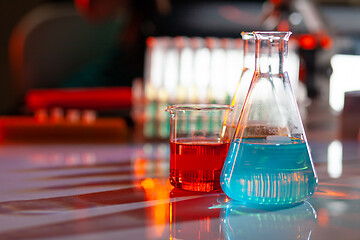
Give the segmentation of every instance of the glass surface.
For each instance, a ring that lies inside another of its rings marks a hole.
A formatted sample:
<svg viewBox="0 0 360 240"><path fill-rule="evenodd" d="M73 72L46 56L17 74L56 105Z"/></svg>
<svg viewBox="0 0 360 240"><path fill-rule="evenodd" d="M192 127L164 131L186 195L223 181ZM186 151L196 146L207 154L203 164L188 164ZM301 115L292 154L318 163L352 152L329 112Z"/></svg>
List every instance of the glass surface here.
<svg viewBox="0 0 360 240"><path fill-rule="evenodd" d="M0 239L55 239L59 240L80 239L137 239L158 240L181 239L268 239L287 240L291 239L312 240L344 239L358 240L360 231L360 187L359 183L360 169L360 141L341 141L343 152L337 157L341 157L342 174L335 179L327 170L334 156L330 157L326 150L332 147L332 142L323 140L311 140L309 142L321 182L312 198L295 207L271 211L244 207L226 197L222 192L204 193L185 191L172 187L168 182L169 144L156 142L140 144L54 144L0 145L0 179L4 184L0 184Z"/></svg>
<svg viewBox="0 0 360 240"><path fill-rule="evenodd" d="M276 211L270 211L247 208L236 203L237 202L229 201L221 210L220 216L221 220L221 225L224 232L225 239L230 240L240 239L244 240L249 239L297 239L306 240L310 239L312 229L316 221L316 213L311 204L306 201L302 204L293 208L289 208Z"/></svg>
<svg viewBox="0 0 360 240"><path fill-rule="evenodd" d="M255 70L255 63L254 59L255 55L255 40L253 32L242 32L243 46L243 66L239 81L234 95L231 103L231 107L234 107L233 111L229 112L229 116L226 119L224 126L231 136L233 136L237 126L242 108L244 102Z"/></svg>
<svg viewBox="0 0 360 240"><path fill-rule="evenodd" d="M299 112L286 69L287 45L291 32L254 32L256 45L255 64L255 71L244 106L234 106L235 109L242 108L240 118L221 175L221 187L230 198L252 206L268 208L273 208L297 205L311 196L316 191L317 179L313 166Z"/></svg>
<svg viewBox="0 0 360 240"><path fill-rule="evenodd" d="M231 109L228 105L209 104L187 105L179 105L171 105L166 109L170 114L170 183L175 187L186 190L207 192L220 190L220 175L227 153L230 142L229 134L222 131L222 124L226 115Z"/></svg>
<svg viewBox="0 0 360 240"><path fill-rule="evenodd" d="M222 240L224 239L219 224L220 209L210 209L214 206L218 204L218 199L221 198L220 193L213 193L204 195L203 193L198 193L183 191L175 188L170 193L170 198L174 201L169 203L169 211L170 235L168 239L201 239ZM181 201L176 201L179 199L184 199ZM186 224L187 222L191 224ZM200 195L193 195L198 194Z"/></svg>

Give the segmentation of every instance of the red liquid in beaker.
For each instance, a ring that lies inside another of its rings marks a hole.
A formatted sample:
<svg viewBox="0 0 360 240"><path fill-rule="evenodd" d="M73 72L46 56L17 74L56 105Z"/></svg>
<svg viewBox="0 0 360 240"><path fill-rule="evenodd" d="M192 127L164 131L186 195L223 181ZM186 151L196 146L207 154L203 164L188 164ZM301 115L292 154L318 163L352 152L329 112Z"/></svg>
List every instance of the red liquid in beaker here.
<svg viewBox="0 0 360 240"><path fill-rule="evenodd" d="M219 190L221 189L220 184L220 175L228 150L230 143L222 143L207 141L200 141L192 142L184 140L176 142L170 142L170 181L172 185L178 188L186 190L207 192Z"/></svg>

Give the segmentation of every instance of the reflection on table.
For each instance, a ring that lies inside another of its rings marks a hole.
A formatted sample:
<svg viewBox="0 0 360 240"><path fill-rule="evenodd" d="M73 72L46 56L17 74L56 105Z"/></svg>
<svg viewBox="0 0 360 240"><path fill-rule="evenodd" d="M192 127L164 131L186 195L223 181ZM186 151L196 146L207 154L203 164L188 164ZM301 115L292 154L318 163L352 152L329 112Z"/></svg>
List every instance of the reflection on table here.
<svg viewBox="0 0 360 240"><path fill-rule="evenodd" d="M267 211L255 209L250 209L240 205L235 202L229 201L224 207L221 212L221 222L227 239L265 239L270 237L274 239L310 239L312 229L316 223L316 213L310 203L306 202L295 207L274 211Z"/></svg>
<svg viewBox="0 0 360 240"><path fill-rule="evenodd" d="M261 210L248 208L227 198L222 192L210 193L197 193L175 189L168 183L168 161L169 151L168 144L151 144L125 145L121 144L99 145L10 145L0 147L0 192L0 239L194 239L357 239L360 234L360 183L359 178L360 146L359 142L309 142L319 179L319 185L315 195L306 202L295 207L273 211Z"/></svg>

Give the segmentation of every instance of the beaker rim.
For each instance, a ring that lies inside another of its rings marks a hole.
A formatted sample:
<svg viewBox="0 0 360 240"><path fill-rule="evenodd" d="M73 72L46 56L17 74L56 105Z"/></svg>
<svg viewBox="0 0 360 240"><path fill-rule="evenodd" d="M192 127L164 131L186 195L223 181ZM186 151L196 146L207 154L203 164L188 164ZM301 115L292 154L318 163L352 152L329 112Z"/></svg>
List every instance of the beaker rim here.
<svg viewBox="0 0 360 240"><path fill-rule="evenodd" d="M232 106L224 104L175 104L169 106L164 110L169 111L177 111L192 110L197 111L201 110L203 111L222 110L232 110L233 108Z"/></svg>
<svg viewBox="0 0 360 240"><path fill-rule="evenodd" d="M242 31L241 34L243 40L246 40L255 39L254 32Z"/></svg>
<svg viewBox="0 0 360 240"><path fill-rule="evenodd" d="M290 37L292 33L291 31L253 31L256 40L257 39L265 39L263 40L270 39L283 39L287 41Z"/></svg>

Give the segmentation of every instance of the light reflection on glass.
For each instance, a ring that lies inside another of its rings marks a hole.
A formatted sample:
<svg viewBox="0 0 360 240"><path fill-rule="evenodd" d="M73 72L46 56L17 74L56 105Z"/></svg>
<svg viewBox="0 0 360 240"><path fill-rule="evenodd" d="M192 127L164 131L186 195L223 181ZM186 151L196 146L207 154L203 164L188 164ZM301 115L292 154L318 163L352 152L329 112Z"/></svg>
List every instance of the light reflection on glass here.
<svg viewBox="0 0 360 240"><path fill-rule="evenodd" d="M168 159L169 153L169 149L166 144L160 144L156 145L152 144L144 144L142 148L137 149L132 157L132 165L134 176L134 182L135 186L140 186L138 183L147 178L150 178L155 176L162 179L168 179L169 168Z"/></svg>
<svg viewBox="0 0 360 240"><path fill-rule="evenodd" d="M65 161L66 165L71 166L80 165L82 161L79 154L77 153L72 153L70 154L65 157Z"/></svg>
<svg viewBox="0 0 360 240"><path fill-rule="evenodd" d="M331 65L333 70L332 74L330 78L329 95L329 103L332 109L338 112L342 110L344 106L344 98L345 92L360 90L360 81L354 81L354 76L358 75L360 70L358 66L360 62L360 56L353 55L335 54L331 59Z"/></svg>
<svg viewBox="0 0 360 240"><path fill-rule="evenodd" d="M339 216L343 215L347 212L349 207L348 204L343 201L339 201L340 200L336 201L332 201L327 203L327 207L329 210L331 215L334 216Z"/></svg>
<svg viewBox="0 0 360 240"><path fill-rule="evenodd" d="M163 179L151 178L147 178L141 181L141 185L145 192L145 197L147 202L151 203L151 208L146 208L147 224L155 226L155 232L151 229L147 234L149 238L157 238L161 237L164 233L166 224L169 217L169 211L168 202L171 186L168 180ZM153 204L155 200L156 204Z"/></svg>
<svg viewBox="0 0 360 240"><path fill-rule="evenodd" d="M180 102L185 102L190 98L189 89L190 87L191 89L192 79L193 55L193 52L190 47L186 46L182 49L180 59L179 85L177 91L177 100Z"/></svg>
<svg viewBox="0 0 360 240"><path fill-rule="evenodd" d="M318 188L314 195L314 198L336 199L341 200L356 200L360 199L360 193L358 189L354 188L349 185L339 184L324 183L320 182L318 186Z"/></svg>
<svg viewBox="0 0 360 240"><path fill-rule="evenodd" d="M97 160L97 155L93 152L88 151L80 152L75 152L65 153L59 152L53 151L55 152L35 153L30 155L30 161L37 164L37 165L52 166L76 166L81 165L88 166L96 164Z"/></svg>
<svg viewBox="0 0 360 240"><path fill-rule="evenodd" d="M240 239L244 240L245 239L287 239L310 239L312 228L316 224L317 218L316 212L310 203L306 202L296 207L274 211L270 211L247 208L231 200L223 206L220 216L221 218L221 224L226 240Z"/></svg>
<svg viewBox="0 0 360 240"><path fill-rule="evenodd" d="M224 238L219 224L219 220L220 208L213 208L213 206L218 204L217 199L219 198L219 194L195 194L188 191L184 191L173 189L170 195L171 200L169 204L169 219L170 227L169 225L170 234L169 239L207 239L220 240Z"/></svg>
<svg viewBox="0 0 360 240"><path fill-rule="evenodd" d="M168 171L167 156L169 155L167 145L165 144L144 144L143 147L137 150L132 157L132 164L134 176L134 185L143 190L147 205L146 210L146 225L151 226L155 228L147 228L147 238L152 239L157 239L162 237L167 234L166 224L168 223L169 215L169 197L172 187L168 180Z"/></svg>
<svg viewBox="0 0 360 240"><path fill-rule="evenodd" d="M169 46L170 42L170 39L166 38L159 38L161 39L157 39L159 43L154 46L153 51L151 55L151 66L150 77L151 85L152 85L156 88L158 88L162 86L163 80L162 75L163 71L163 67L165 60L165 55L166 51Z"/></svg>
<svg viewBox="0 0 360 240"><path fill-rule="evenodd" d="M207 90L208 84L210 77L210 71L209 73L210 65L210 52L208 48L202 47L195 50L194 65L194 77L196 92L196 100L201 103L203 103L207 102Z"/></svg>
<svg viewBox="0 0 360 240"><path fill-rule="evenodd" d="M317 221L318 225L322 227L326 227L329 223L330 218L329 215L328 210L325 208L320 208L317 210L317 214L318 216Z"/></svg>
<svg viewBox="0 0 360 240"><path fill-rule="evenodd" d="M223 45L225 45L224 48L226 52L226 69L225 73L226 79L226 92L228 96L232 98L232 97L235 93L235 89L237 89L233 86L237 86L241 73L243 64L243 46L242 39L223 39Z"/></svg>
<svg viewBox="0 0 360 240"><path fill-rule="evenodd" d="M165 101L169 100L170 102L174 102L175 100L176 95L177 91L178 80L179 72L178 74L179 57L178 50L174 48L167 50L164 66L164 79L163 81L166 97Z"/></svg>
<svg viewBox="0 0 360 240"><path fill-rule="evenodd" d="M164 116L168 116L164 111L163 105L188 102L199 103L212 103L229 104L232 98L240 76L243 65L243 40L240 38L226 38L220 39L213 37L189 37L178 36L174 37L149 37L146 42L145 66L144 71L144 119L143 133L146 138L151 138L156 137L165 138L169 136L169 132L166 128L167 120ZM299 58L297 51L298 47L294 41L289 43L289 60L288 72L291 77L292 84L295 95L300 102L305 99L304 94L304 90L298 92ZM134 119L136 122L141 120Z"/></svg>
<svg viewBox="0 0 360 240"><path fill-rule="evenodd" d="M328 173L331 178L337 178L341 177L342 173L342 161L343 149L342 144L340 141L334 140L336 141L331 142L328 147L328 152L327 157L328 155L327 164L327 169Z"/></svg>
<svg viewBox="0 0 360 240"><path fill-rule="evenodd" d="M209 69L210 75L209 84L210 98L213 98L215 102L221 103L225 103L226 93L225 89L226 90L224 82L218 80L223 79L227 76L225 76L226 64L226 56L225 51L224 49L219 47L220 45L219 40L215 38L208 38L208 42L210 40L214 41L215 45L210 48L211 53L210 62L210 71Z"/></svg>
<svg viewBox="0 0 360 240"><path fill-rule="evenodd" d="M170 155L169 151L168 144L159 144L156 149L155 157L156 155L154 171L156 176L163 178L168 178L169 170L169 161L168 156Z"/></svg>
<svg viewBox="0 0 360 240"><path fill-rule="evenodd" d="M141 179L145 177L147 173L147 168L149 165L149 160L145 158L137 157L139 158L135 158L133 165L134 169L134 174L136 179Z"/></svg>

